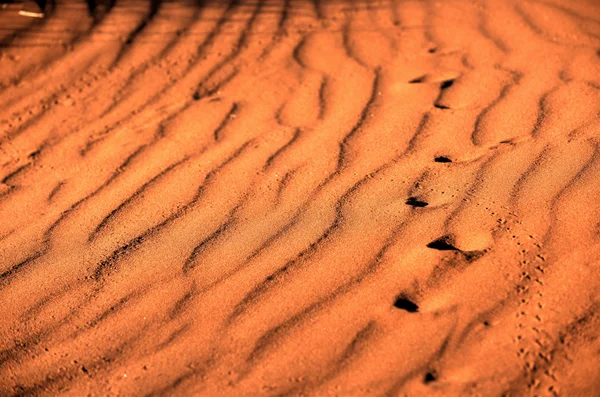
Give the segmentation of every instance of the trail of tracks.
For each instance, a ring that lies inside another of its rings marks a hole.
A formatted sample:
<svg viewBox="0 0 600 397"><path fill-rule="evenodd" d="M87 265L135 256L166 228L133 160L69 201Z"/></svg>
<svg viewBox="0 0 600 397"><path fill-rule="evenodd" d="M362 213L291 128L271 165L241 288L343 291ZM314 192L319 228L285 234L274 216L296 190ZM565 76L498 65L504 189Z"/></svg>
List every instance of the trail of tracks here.
<svg viewBox="0 0 600 397"><path fill-rule="evenodd" d="M33 21L15 18L16 5L0 10L0 182L0 394L5 395L438 395L594 395L600 393L598 296L600 255L600 8L592 2L530 1L230 1L147 1L117 1L110 11L91 19L85 2L57 2L45 19Z"/></svg>

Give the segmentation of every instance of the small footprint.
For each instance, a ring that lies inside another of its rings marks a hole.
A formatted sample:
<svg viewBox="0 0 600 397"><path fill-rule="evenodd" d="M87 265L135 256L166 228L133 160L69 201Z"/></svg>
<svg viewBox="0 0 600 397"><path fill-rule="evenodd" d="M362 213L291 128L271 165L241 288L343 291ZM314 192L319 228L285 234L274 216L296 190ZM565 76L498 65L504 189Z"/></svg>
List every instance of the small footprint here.
<svg viewBox="0 0 600 397"><path fill-rule="evenodd" d="M434 161L440 163L450 163L453 161L449 158L444 156L439 156L435 157Z"/></svg>
<svg viewBox="0 0 600 397"><path fill-rule="evenodd" d="M425 207L429 204L427 202L419 200L418 199L414 197L411 197L407 199L406 204L415 207Z"/></svg>
<svg viewBox="0 0 600 397"><path fill-rule="evenodd" d="M418 305L413 302L403 295L399 295L394 303L394 306L399 309L404 310L411 313L414 313L419 311L419 309Z"/></svg>
<svg viewBox="0 0 600 397"><path fill-rule="evenodd" d="M437 375L434 371L430 371L426 373L423 380L424 383L427 384L431 383L437 380Z"/></svg>
<svg viewBox="0 0 600 397"><path fill-rule="evenodd" d="M448 236L443 236L427 244L427 247L430 248L438 250L445 251L451 250L458 251L458 248L457 248L450 243L450 237Z"/></svg>

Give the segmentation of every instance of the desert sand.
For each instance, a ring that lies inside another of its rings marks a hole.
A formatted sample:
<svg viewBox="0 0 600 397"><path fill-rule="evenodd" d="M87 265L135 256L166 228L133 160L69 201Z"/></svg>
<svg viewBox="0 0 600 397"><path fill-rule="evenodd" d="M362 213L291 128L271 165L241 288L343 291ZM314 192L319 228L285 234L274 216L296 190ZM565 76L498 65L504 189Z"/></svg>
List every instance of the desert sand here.
<svg viewBox="0 0 600 397"><path fill-rule="evenodd" d="M37 11L34 3L6 5L0 11L0 395L18 396L600 396L600 5L597 1L539 0L390 0L116 1L113 9L99 7L92 18L85 1L50 1L44 19L18 15L19 10Z"/></svg>

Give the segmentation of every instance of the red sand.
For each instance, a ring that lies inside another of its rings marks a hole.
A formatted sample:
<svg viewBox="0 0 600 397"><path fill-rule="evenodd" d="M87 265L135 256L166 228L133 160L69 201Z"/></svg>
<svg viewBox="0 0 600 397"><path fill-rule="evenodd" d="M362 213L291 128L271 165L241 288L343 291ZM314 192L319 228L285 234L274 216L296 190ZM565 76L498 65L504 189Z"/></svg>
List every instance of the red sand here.
<svg viewBox="0 0 600 397"><path fill-rule="evenodd" d="M85 3L63 0L43 20L18 16L18 3L0 10L0 304L0 395L382 396L600 396L600 3L593 1L403 1L326 1L164 2L154 9L149 1L117 1L115 8L90 19Z"/></svg>

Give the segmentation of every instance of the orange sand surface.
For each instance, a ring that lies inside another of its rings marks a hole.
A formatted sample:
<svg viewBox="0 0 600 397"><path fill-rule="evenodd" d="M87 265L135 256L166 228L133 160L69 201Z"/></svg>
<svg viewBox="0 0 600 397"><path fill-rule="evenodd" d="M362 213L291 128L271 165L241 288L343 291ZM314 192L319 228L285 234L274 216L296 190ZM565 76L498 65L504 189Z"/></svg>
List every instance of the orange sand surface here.
<svg viewBox="0 0 600 397"><path fill-rule="evenodd" d="M44 19L19 15L19 10L37 11L34 3L4 5L0 11L0 395L135 396L600 396L600 2L592 0L388 0L116 1L114 7L98 7L93 18L84 0L49 2Z"/></svg>

